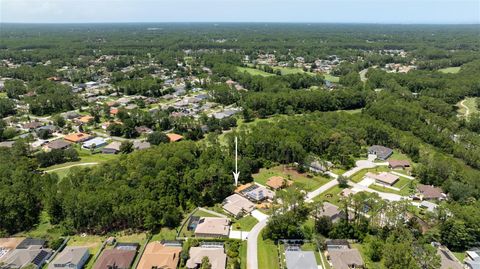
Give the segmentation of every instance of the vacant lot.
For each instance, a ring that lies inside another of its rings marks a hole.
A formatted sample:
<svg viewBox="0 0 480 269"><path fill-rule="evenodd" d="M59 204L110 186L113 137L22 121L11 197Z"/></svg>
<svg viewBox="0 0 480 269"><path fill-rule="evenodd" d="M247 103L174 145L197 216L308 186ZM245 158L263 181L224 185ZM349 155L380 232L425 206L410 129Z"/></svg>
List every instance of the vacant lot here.
<svg viewBox="0 0 480 269"><path fill-rule="evenodd" d="M263 77L271 76L275 76L275 74L268 73L261 70L255 69L256 68L242 67L237 67L237 69L241 72L246 72L251 75L254 76L265 76Z"/></svg>
<svg viewBox="0 0 480 269"><path fill-rule="evenodd" d="M263 240L263 239L262 235L259 235L258 240L258 258L259 268L279 269L279 261L277 247L273 241L271 240Z"/></svg>
<svg viewBox="0 0 480 269"><path fill-rule="evenodd" d="M334 204L338 206L340 205L340 201L341 197L339 194L342 192L343 188L342 188L337 185L331 188L330 189L314 198L314 201L318 201L327 202Z"/></svg>
<svg viewBox="0 0 480 269"><path fill-rule="evenodd" d="M264 168L259 171L259 173L253 175L255 181L263 185L265 185L269 178L273 176L280 176L286 179L293 181L293 185L299 188L307 191L311 191L316 189L328 182L330 179L321 176L315 175L308 173L300 173L293 169L283 165L268 169Z"/></svg>

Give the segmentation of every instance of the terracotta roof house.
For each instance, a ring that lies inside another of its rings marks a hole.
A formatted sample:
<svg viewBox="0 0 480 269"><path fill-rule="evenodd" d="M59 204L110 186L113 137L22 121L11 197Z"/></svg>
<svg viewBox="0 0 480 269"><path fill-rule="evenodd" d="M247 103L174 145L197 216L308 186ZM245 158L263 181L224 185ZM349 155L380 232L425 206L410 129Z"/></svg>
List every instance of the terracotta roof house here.
<svg viewBox="0 0 480 269"><path fill-rule="evenodd" d="M290 186L293 183L289 180L286 180L286 179L280 176L271 176L266 183L266 185L274 190L276 190L281 189L281 188Z"/></svg>
<svg viewBox="0 0 480 269"><path fill-rule="evenodd" d="M417 188L417 197L418 197L422 200L439 200L444 199L447 197L446 196L441 188L430 185L418 184L416 188Z"/></svg>
<svg viewBox="0 0 480 269"><path fill-rule="evenodd" d="M170 140L170 142L175 142L179 141L183 139L183 136L182 136L178 134L172 133L171 133L167 134L167 135Z"/></svg>
<svg viewBox="0 0 480 269"><path fill-rule="evenodd" d="M90 139L91 137L90 135L82 133L74 133L72 134L66 135L64 138L64 140L71 142L76 143L84 142Z"/></svg>
<svg viewBox="0 0 480 269"><path fill-rule="evenodd" d="M230 221L226 218L214 217L202 217L199 221L195 229L195 236L205 238L205 237L210 238L225 238L229 236Z"/></svg>
<svg viewBox="0 0 480 269"><path fill-rule="evenodd" d="M117 154L120 150L121 142L115 141L113 142L112 142L103 148L102 149L102 153L107 154Z"/></svg>
<svg viewBox="0 0 480 269"><path fill-rule="evenodd" d="M53 141L52 141L47 144L46 145L47 148L52 150L55 149L65 149L71 146L71 143L62 139L58 139Z"/></svg>
<svg viewBox="0 0 480 269"><path fill-rule="evenodd" d="M62 252L57 255L53 261L48 264L48 269L69 268L76 269L81 269L89 258L90 254L87 247L66 247Z"/></svg>
<svg viewBox="0 0 480 269"><path fill-rule="evenodd" d="M390 160L388 161L389 165L389 168L394 169L402 169L409 168L410 166L410 162L406 160Z"/></svg>
<svg viewBox="0 0 480 269"><path fill-rule="evenodd" d="M234 194L224 199L222 206L223 209L236 217L238 217L251 212L255 209L255 205L252 202L238 194Z"/></svg>
<svg viewBox="0 0 480 269"><path fill-rule="evenodd" d="M186 267L190 269L198 268L202 261L203 257L208 257L209 261L211 265L211 269L225 269L227 257L224 251L223 247L213 247L215 248L207 247L191 247L189 253L190 258L187 260Z"/></svg>
<svg viewBox="0 0 480 269"><path fill-rule="evenodd" d="M393 150L389 148L383 146L377 145L373 145L368 149L368 153L376 155L378 159L382 160L386 160L387 159L393 154Z"/></svg>
<svg viewBox="0 0 480 269"><path fill-rule="evenodd" d="M129 269L134 261L136 254L136 250L109 249L103 251L101 255L97 260L93 268L94 269Z"/></svg>
<svg viewBox="0 0 480 269"><path fill-rule="evenodd" d="M378 174L368 172L365 176L369 178L374 179L377 183L390 185L390 186L395 184L399 179L399 176L397 176L387 172L382 172Z"/></svg>
<svg viewBox="0 0 480 269"><path fill-rule="evenodd" d="M110 114L113 115L117 115L119 111L117 108L113 108L111 109L110 110Z"/></svg>
<svg viewBox="0 0 480 269"><path fill-rule="evenodd" d="M328 255L334 269L339 269L364 268L364 263L362 258L358 250L356 249L340 249L336 250L332 250L328 251Z"/></svg>
<svg viewBox="0 0 480 269"><path fill-rule="evenodd" d="M157 241L149 243L145 249L136 269L149 269L156 268L169 269L173 269L177 268L179 258L182 248L178 247L167 246Z"/></svg>

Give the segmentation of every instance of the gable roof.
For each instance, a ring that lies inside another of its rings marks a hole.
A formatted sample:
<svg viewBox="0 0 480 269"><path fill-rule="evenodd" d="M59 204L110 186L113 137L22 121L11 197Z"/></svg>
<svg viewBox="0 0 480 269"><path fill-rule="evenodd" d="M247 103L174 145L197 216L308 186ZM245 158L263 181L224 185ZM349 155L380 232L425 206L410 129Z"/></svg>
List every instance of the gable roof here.
<svg viewBox="0 0 480 269"><path fill-rule="evenodd" d="M249 213L254 210L255 207L253 203L247 199L243 197L238 194L234 194L224 199L222 208L232 214L236 216L241 213L244 212Z"/></svg>
<svg viewBox="0 0 480 269"><path fill-rule="evenodd" d="M423 198L426 199L439 199L444 197L443 191L441 188L430 185L418 184L417 187L418 192L423 195Z"/></svg>
<svg viewBox="0 0 480 269"><path fill-rule="evenodd" d="M378 174L367 172L365 176L387 184L392 185L399 179L399 176L397 176L387 172L382 172Z"/></svg>
<svg viewBox="0 0 480 269"><path fill-rule="evenodd" d="M398 167L408 167L410 166L410 162L407 160L388 160L389 166L393 168Z"/></svg>
<svg viewBox="0 0 480 269"><path fill-rule="evenodd" d="M52 141L47 144L46 146L51 149L62 149L67 147L71 145L71 143L62 139L59 139Z"/></svg>
<svg viewBox="0 0 480 269"><path fill-rule="evenodd" d="M63 138L67 141L74 142L74 143L81 142L85 141L91 138L91 136L87 134L81 133L74 133L67 135Z"/></svg>

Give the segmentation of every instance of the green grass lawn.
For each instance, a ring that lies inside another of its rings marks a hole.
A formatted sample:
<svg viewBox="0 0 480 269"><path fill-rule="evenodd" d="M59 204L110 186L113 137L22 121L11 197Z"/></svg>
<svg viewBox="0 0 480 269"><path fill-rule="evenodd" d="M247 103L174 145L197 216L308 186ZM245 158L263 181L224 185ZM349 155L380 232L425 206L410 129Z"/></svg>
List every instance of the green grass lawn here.
<svg viewBox="0 0 480 269"><path fill-rule="evenodd" d="M411 163L413 163L410 157L407 156L407 155L400 152L396 150L394 150L393 154L387 159L390 160L407 160Z"/></svg>
<svg viewBox="0 0 480 269"><path fill-rule="evenodd" d="M50 218L47 212L46 211L42 211L40 215L40 219L39 222L32 230L20 233L15 235L16 236L21 236L37 238L42 238L48 240L55 240L59 238L63 235L63 233L61 229L52 225L50 222Z"/></svg>
<svg viewBox="0 0 480 269"><path fill-rule="evenodd" d="M85 163L101 163L114 160L117 159L123 155L117 154L100 154L102 153L93 154L88 150L87 150L76 148L76 149L79 154L80 161L63 163L61 164L55 165L48 167L42 169L48 172L48 171L55 169L57 169L67 167L73 165Z"/></svg>
<svg viewBox="0 0 480 269"><path fill-rule="evenodd" d="M251 75L254 76L261 76L265 77L270 76L275 76L275 74L268 73L261 70L255 69L256 68L242 67L237 67L238 71L242 72L246 72Z"/></svg>
<svg viewBox="0 0 480 269"><path fill-rule="evenodd" d="M462 67L449 67L447 68L440 69L437 71L444 73L450 73L454 74L459 72L461 68Z"/></svg>
<svg viewBox="0 0 480 269"><path fill-rule="evenodd" d="M239 250L240 262L241 269L246 269L247 267L247 241L242 241L241 245Z"/></svg>
<svg viewBox="0 0 480 269"><path fill-rule="evenodd" d="M323 74L325 80L336 83L338 83L340 78L336 76L330 75L332 74L325 74L327 73Z"/></svg>
<svg viewBox="0 0 480 269"><path fill-rule="evenodd" d="M262 235L259 235L258 240L258 258L259 268L278 269L280 268L279 263L279 259L278 254L277 247L273 241L271 240L263 240Z"/></svg>
<svg viewBox="0 0 480 269"><path fill-rule="evenodd" d="M302 68L294 67L283 67L278 66L274 67L271 67L275 70L280 70L282 75L287 75L294 74L305 73L311 75L316 75L313 73L309 72L305 72Z"/></svg>
<svg viewBox="0 0 480 269"><path fill-rule="evenodd" d="M351 179L352 181L357 183L363 180L364 177L366 173L370 172L374 173L385 172L392 171L386 166L376 166L378 167L367 169L363 169L352 176Z"/></svg>
<svg viewBox="0 0 480 269"><path fill-rule="evenodd" d="M249 215L237 220L232 224L233 230L250 231L258 222L258 220L252 216L250 215Z"/></svg>
<svg viewBox="0 0 480 269"><path fill-rule="evenodd" d="M373 269L381 269L382 267L381 262L374 262L366 255L366 251L364 246L361 244L351 244L352 248L356 248L359 251L366 266L366 268Z"/></svg>
<svg viewBox="0 0 480 269"><path fill-rule="evenodd" d="M463 262L464 258L465 260L465 254L466 256L465 252L452 252L457 259L461 262Z"/></svg>
<svg viewBox="0 0 480 269"><path fill-rule="evenodd" d="M158 233L153 235L151 239L151 241L171 240L175 240L177 231L167 228L162 228Z"/></svg>
<svg viewBox="0 0 480 269"><path fill-rule="evenodd" d="M87 263L84 268L88 269L92 268L95 262L94 258L98 251L100 250L102 243L106 238L101 236L92 235L88 235L84 237L83 237L79 235L74 235L76 236L71 236L69 242L68 240L67 246L79 246L86 247L89 249L90 257Z"/></svg>
<svg viewBox="0 0 480 269"><path fill-rule="evenodd" d="M317 175L306 173L301 174L295 171L297 170L284 169L284 166L277 166L269 169L263 168L258 173L253 175L255 182L265 185L269 178L273 176L281 176L289 180L293 181L293 185L299 188L307 191L311 191L316 189L330 181L330 179Z"/></svg>
<svg viewBox="0 0 480 269"><path fill-rule="evenodd" d="M5 92L0 92L0 98L7 98L7 93Z"/></svg>
<svg viewBox="0 0 480 269"><path fill-rule="evenodd" d="M339 194L342 192L343 188L342 188L337 185L336 185L325 192L321 194L314 198L314 201L319 201L328 202L337 205L337 206L340 205L340 200L341 196Z"/></svg>
<svg viewBox="0 0 480 269"><path fill-rule="evenodd" d="M214 214L209 213L199 209L199 210L196 211L193 215L193 216L204 217L220 217Z"/></svg>
<svg viewBox="0 0 480 269"><path fill-rule="evenodd" d="M399 180L392 186L400 189L401 189L405 187L408 187L408 185L411 181L410 179L403 177L399 177Z"/></svg>

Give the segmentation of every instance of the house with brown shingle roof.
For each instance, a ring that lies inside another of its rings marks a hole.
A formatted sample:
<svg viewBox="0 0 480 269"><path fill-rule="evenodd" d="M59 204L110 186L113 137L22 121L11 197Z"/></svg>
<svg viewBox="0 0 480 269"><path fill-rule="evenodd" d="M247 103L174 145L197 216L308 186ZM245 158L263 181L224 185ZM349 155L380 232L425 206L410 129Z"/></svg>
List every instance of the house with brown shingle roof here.
<svg viewBox="0 0 480 269"><path fill-rule="evenodd" d="M399 176L386 172L382 172L377 174L369 172L364 176L373 179L378 183L383 184L390 185L390 186L395 184L399 179Z"/></svg>
<svg viewBox="0 0 480 269"><path fill-rule="evenodd" d="M405 169L410 167L410 162L406 160L388 160L389 166L389 168L394 169Z"/></svg>
<svg viewBox="0 0 480 269"><path fill-rule="evenodd" d="M136 250L132 250L118 249L108 249L102 252L101 256L97 260L93 268L96 269L129 269L133 262L136 255Z"/></svg>
<svg viewBox="0 0 480 269"><path fill-rule="evenodd" d="M364 263L362 257L357 249L337 249L333 250L328 250L328 258L331 263L333 268L338 269L364 268Z"/></svg>
<svg viewBox="0 0 480 269"><path fill-rule="evenodd" d="M182 247L172 246L167 246L157 241L156 242L152 242L147 245L139 262L136 269L149 269L156 268L169 269L173 269L177 268L181 251L182 251Z"/></svg>
<svg viewBox="0 0 480 269"><path fill-rule="evenodd" d="M447 197L446 196L442 189L438 187L431 185L418 184L416 188L417 188L417 193L416 195L419 199L424 200L439 200L444 199Z"/></svg>
<svg viewBox="0 0 480 269"><path fill-rule="evenodd" d="M47 144L46 145L47 148L51 150L58 149L65 149L71 146L71 143L62 139L58 139L53 141L52 141Z"/></svg>

